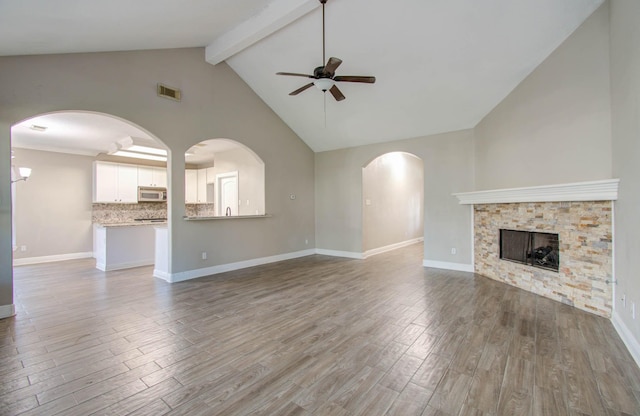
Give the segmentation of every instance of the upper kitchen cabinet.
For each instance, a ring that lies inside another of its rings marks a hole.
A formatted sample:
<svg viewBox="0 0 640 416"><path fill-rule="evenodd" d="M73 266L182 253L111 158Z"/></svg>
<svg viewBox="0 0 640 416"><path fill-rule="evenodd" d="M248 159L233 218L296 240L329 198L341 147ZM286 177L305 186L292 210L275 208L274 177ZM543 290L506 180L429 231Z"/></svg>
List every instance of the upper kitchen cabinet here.
<svg viewBox="0 0 640 416"><path fill-rule="evenodd" d="M138 166L138 175L137 180L138 186L149 187L160 187L165 188L167 185L167 174L165 168L144 166Z"/></svg>
<svg viewBox="0 0 640 416"><path fill-rule="evenodd" d="M197 169L197 197L198 195L197 202L200 203L205 203L209 202L207 196L207 173L206 169Z"/></svg>
<svg viewBox="0 0 640 416"><path fill-rule="evenodd" d="M96 161L94 164L93 202L102 203L137 203L138 169L137 165L131 165Z"/></svg>
<svg viewBox="0 0 640 416"><path fill-rule="evenodd" d="M185 169L185 203L192 204L198 203L200 204L213 202L213 195L208 195L208 186L207 169Z"/></svg>
<svg viewBox="0 0 640 416"><path fill-rule="evenodd" d="M185 203L194 204L198 202L197 170L193 169L185 169Z"/></svg>

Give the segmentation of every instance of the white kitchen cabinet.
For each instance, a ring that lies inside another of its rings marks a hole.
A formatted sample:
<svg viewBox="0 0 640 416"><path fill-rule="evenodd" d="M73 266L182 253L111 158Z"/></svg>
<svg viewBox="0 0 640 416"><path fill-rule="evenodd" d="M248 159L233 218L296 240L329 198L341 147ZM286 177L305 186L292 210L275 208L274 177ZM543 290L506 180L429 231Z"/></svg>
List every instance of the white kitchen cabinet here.
<svg viewBox="0 0 640 416"><path fill-rule="evenodd" d="M145 166L138 166L138 186L147 187L161 187L165 188L167 185L167 174L165 168Z"/></svg>
<svg viewBox="0 0 640 416"><path fill-rule="evenodd" d="M207 184L215 184L216 177L215 168L213 167L208 167L210 168L206 168L207 182Z"/></svg>
<svg viewBox="0 0 640 416"><path fill-rule="evenodd" d="M196 203L207 203L207 169L185 169L185 203L195 204Z"/></svg>
<svg viewBox="0 0 640 416"><path fill-rule="evenodd" d="M198 181L197 170L193 169L185 169L185 203L193 204L197 203L198 199L197 190L198 192Z"/></svg>
<svg viewBox="0 0 640 416"><path fill-rule="evenodd" d="M197 169L197 203L207 203L207 169Z"/></svg>
<svg viewBox="0 0 640 416"><path fill-rule="evenodd" d="M93 202L106 203L137 203L137 186L138 174L136 165L121 164L106 162L94 162Z"/></svg>
<svg viewBox="0 0 640 416"><path fill-rule="evenodd" d="M119 202L137 203L138 196L137 175L137 166L134 165L118 164L118 192Z"/></svg>

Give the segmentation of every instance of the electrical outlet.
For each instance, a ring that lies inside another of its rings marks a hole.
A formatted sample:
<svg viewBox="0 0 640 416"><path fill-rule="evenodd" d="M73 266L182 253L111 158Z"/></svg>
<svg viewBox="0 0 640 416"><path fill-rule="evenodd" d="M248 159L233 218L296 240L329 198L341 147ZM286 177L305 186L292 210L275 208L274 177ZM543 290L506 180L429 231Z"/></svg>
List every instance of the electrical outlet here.
<svg viewBox="0 0 640 416"><path fill-rule="evenodd" d="M305 239L305 245L308 245L308 239Z"/></svg>
<svg viewBox="0 0 640 416"><path fill-rule="evenodd" d="M21 252L25 252L27 251L27 247L26 245L22 245L21 247L20 245L20 250Z"/></svg>
<svg viewBox="0 0 640 416"><path fill-rule="evenodd" d="M201 254L201 258L202 260L206 260L207 258L207 252L202 252Z"/></svg>
<svg viewBox="0 0 640 416"><path fill-rule="evenodd" d="M451 248L451 254L453 255L457 254L457 248Z"/></svg>

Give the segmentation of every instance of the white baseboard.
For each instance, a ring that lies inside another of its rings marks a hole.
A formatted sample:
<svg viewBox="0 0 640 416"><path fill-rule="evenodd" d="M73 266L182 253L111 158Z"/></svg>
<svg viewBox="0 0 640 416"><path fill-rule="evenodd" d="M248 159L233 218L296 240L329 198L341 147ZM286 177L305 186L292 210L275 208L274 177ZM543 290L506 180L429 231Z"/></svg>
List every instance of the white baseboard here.
<svg viewBox="0 0 640 416"><path fill-rule="evenodd" d="M112 271L145 266L154 265L155 259L149 259L140 261L121 263L113 264L109 264L109 266L106 266L105 263L99 262L96 263L96 268L102 271Z"/></svg>
<svg viewBox="0 0 640 416"><path fill-rule="evenodd" d="M196 278L217 274L241 269L271 263L307 256L315 254L315 249L309 249L300 251L272 256L259 258L243 261L208 267L200 269L191 270L175 273L169 273L158 271L154 270L154 276L172 283L179 282Z"/></svg>
<svg viewBox="0 0 640 416"><path fill-rule="evenodd" d="M331 256L336 257L340 257L356 259L364 259L363 253L333 250L321 249L315 249L315 254Z"/></svg>
<svg viewBox="0 0 640 416"><path fill-rule="evenodd" d="M409 240L408 240L377 248L365 251L363 257L363 258L367 258L371 256L383 253L404 247L424 241L424 237L421 237Z"/></svg>
<svg viewBox="0 0 640 416"><path fill-rule="evenodd" d="M619 316L616 311L614 311L611 320L614 327L626 346L636 363L640 366L640 345L633 335L632 333Z"/></svg>
<svg viewBox="0 0 640 416"><path fill-rule="evenodd" d="M7 318L15 315L15 308L14 304L10 304L8 305L0 305L0 319Z"/></svg>
<svg viewBox="0 0 640 416"><path fill-rule="evenodd" d="M154 269L153 272L153 276L169 282L171 277L170 273L167 272L162 270Z"/></svg>
<svg viewBox="0 0 640 416"><path fill-rule="evenodd" d="M423 266L426 267L442 269L458 271L474 273L474 268L472 264L467 264L444 262L432 260L428 260L424 259L423 262Z"/></svg>
<svg viewBox="0 0 640 416"><path fill-rule="evenodd" d="M78 253L70 253L66 254L45 256L24 258L16 259L13 260L13 265L18 266L27 265L60 261L80 259L91 258L93 257L93 252L80 252Z"/></svg>

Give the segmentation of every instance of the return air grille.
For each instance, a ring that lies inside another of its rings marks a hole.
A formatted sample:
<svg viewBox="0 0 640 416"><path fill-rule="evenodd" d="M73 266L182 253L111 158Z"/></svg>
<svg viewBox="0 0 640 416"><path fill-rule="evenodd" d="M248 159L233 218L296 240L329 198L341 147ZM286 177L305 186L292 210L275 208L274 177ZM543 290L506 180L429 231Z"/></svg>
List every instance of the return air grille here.
<svg viewBox="0 0 640 416"><path fill-rule="evenodd" d="M179 89L170 87L159 83L158 85L157 83L157 92L158 96L170 99L177 101L181 101L181 92Z"/></svg>

